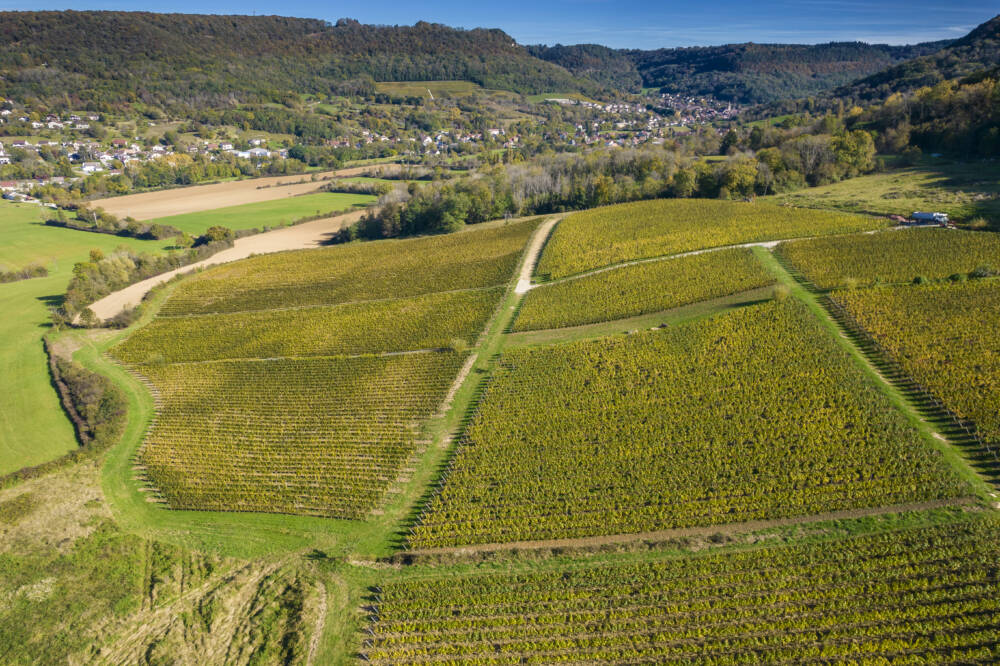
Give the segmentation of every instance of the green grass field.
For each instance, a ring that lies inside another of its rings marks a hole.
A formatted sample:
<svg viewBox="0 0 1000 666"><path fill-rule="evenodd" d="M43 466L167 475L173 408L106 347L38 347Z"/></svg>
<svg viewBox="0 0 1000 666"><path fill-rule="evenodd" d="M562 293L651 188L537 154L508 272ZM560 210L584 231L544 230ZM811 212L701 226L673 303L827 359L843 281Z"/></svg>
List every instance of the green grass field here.
<svg viewBox="0 0 1000 666"><path fill-rule="evenodd" d="M1000 225L1000 164L985 161L962 163L954 163L941 160L931 160L923 165L845 180L834 184L768 197L778 203L790 203L796 206L833 209L859 213L908 215L914 211L927 210L946 212L955 220L966 221L976 217L986 217L995 226Z"/></svg>
<svg viewBox="0 0 1000 666"><path fill-rule="evenodd" d="M290 224L304 217L330 213L367 205L375 201L375 197L369 195L323 192L269 201L228 207L193 213L163 217L150 221L156 223L169 225L191 234L200 234L210 227L218 225L235 230L280 226L284 224Z"/></svg>
<svg viewBox="0 0 1000 666"><path fill-rule="evenodd" d="M164 242L146 241L46 226L41 223L41 211L37 206L2 203L0 209L0 265L10 270L34 263L44 264L50 271L49 276L0 285L0 307L4 313L0 327L0 375L3 379L3 389L0 393L0 475L48 461L77 446L72 427L63 414L56 394L51 385L41 339L48 329L48 306L58 302L70 279L73 263L86 259L92 247L108 252L121 245L152 252L164 249Z"/></svg>
<svg viewBox="0 0 1000 666"><path fill-rule="evenodd" d="M454 81L441 80L437 81L420 81L380 82L376 83L376 92L391 95L417 97L428 97L429 92L435 96L451 95L458 96L475 94L485 90L477 84L467 81Z"/></svg>
<svg viewBox="0 0 1000 666"><path fill-rule="evenodd" d="M556 92L552 92L548 93L544 93L527 96L527 100L532 103L538 103L553 99L570 99L578 101L592 102L596 101L578 92L568 92L564 93Z"/></svg>

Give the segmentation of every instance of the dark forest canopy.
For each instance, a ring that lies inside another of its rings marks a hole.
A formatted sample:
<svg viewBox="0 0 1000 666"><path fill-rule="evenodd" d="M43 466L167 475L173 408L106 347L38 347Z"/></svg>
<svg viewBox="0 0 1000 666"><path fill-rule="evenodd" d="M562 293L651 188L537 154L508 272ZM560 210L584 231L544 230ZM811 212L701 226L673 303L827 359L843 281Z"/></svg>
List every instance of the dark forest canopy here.
<svg viewBox="0 0 1000 666"><path fill-rule="evenodd" d="M844 42L813 45L744 43L719 46L657 49L653 50L617 50L594 44L566 46L529 46L528 51L537 57L563 67L575 75L589 79L606 88L638 93L642 87L661 89L665 92L694 96L712 96L721 100L747 104L768 102L817 94L856 80L908 59L936 52L951 42L940 41L907 46L873 45L860 42Z"/></svg>
<svg viewBox="0 0 1000 666"><path fill-rule="evenodd" d="M946 80L969 76L1000 65L1000 15L979 26L964 37L931 54L915 58L886 69L856 82L833 91L835 96L858 101L875 101L883 99L894 93L907 92L923 87L932 86Z"/></svg>
<svg viewBox="0 0 1000 666"><path fill-rule="evenodd" d="M999 19L984 24L963 39L901 46L843 42L813 45L747 43L719 46L625 51L593 44L522 47L503 31L494 29L463 30L421 21L412 26L374 26L343 18L334 24L314 19L121 12L39 12L0 12L0 94L21 100L36 99L50 105L95 109L126 105L219 109L241 104L283 103L302 94L374 94L374 81L465 80L490 88L526 93L553 92L637 92L643 87L748 104L834 94L855 101L883 99L893 92L933 84L1000 64Z"/></svg>
<svg viewBox="0 0 1000 666"><path fill-rule="evenodd" d="M625 52L634 63L646 87L661 87L666 92L695 95L710 95L722 100L743 103L756 103L812 95L858 79L910 58L934 52L949 42L935 42L906 46L872 45L859 42L839 42L816 45L770 44L751 43L708 47L699 47Z"/></svg>
<svg viewBox="0 0 1000 666"><path fill-rule="evenodd" d="M345 82L428 80L468 80L486 87L525 93L592 90L595 84L578 80L560 67L533 57L501 30L463 30L422 22L409 26L372 26L345 19L332 24L320 20L265 16L260 17L111 12L0 12L0 94L21 99L33 97L48 101L65 96L76 106L95 106L135 101L166 106L176 102L196 106L220 106L231 103L280 101L288 93L336 94Z"/></svg>

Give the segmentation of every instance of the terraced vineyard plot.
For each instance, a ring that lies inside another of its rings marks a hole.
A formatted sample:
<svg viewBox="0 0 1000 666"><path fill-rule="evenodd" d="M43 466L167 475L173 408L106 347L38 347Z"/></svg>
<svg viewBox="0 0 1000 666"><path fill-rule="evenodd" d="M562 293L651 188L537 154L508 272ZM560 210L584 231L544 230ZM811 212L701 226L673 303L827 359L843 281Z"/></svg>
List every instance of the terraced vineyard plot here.
<svg viewBox="0 0 1000 666"><path fill-rule="evenodd" d="M1000 318L1000 284L993 281L927 286L909 286L838 292L835 297L899 364L907 374L928 389L960 417L974 422L986 440L1000 443Z"/></svg>
<svg viewBox="0 0 1000 666"><path fill-rule="evenodd" d="M794 241L781 244L777 251L791 264L803 272L804 276L820 288L831 289L850 285L865 286L880 282L896 283L913 281L918 275L928 279L944 278L957 273L967 274L982 266L1000 270L1000 234L938 229L911 229L875 234L865 234Z"/></svg>
<svg viewBox="0 0 1000 666"><path fill-rule="evenodd" d="M410 297L434 292L495 286L509 281L521 257L524 246L537 224L535 220L453 234L408 240L350 244L324 249L263 255L213 268L179 285L161 311L162 316L249 311L312 305L328 305L369 300Z"/></svg>
<svg viewBox="0 0 1000 666"><path fill-rule="evenodd" d="M445 575L384 583L378 591L377 611L362 653L373 664L411 663L439 659L451 664L598 663L720 663L731 664L831 662L872 663L995 663L1000 657L1000 597L996 557L1000 542L1000 526L991 518L950 525L910 529L827 542L685 558L598 565L586 564L525 573Z"/></svg>
<svg viewBox="0 0 1000 666"><path fill-rule="evenodd" d="M727 201L671 199L638 202L605 207L573 214L560 223L548 243L536 271L540 275L555 279L626 261L673 254L701 249L742 243L871 230L885 226L885 222L870 217L834 212L791 208L764 203L748 203Z"/></svg>
<svg viewBox="0 0 1000 666"><path fill-rule="evenodd" d="M754 257L750 249L730 249L647 263L630 265L533 289L525 297L514 326L515 331L535 330L571 326L624 318L668 309L772 284L775 280Z"/></svg>
<svg viewBox="0 0 1000 666"><path fill-rule="evenodd" d="M802 515L956 496L969 491L936 450L932 449L866 378L820 324L796 301L780 301L749 307L704 321L654 332L533 349L513 349L504 355L456 457L448 478L409 540L417 548L624 533Z"/></svg>
<svg viewBox="0 0 1000 666"><path fill-rule="evenodd" d="M437 410L466 357L455 353L428 353L403 356L294 360L238 361L144 366L142 370L161 393L158 417L137 458L150 480L174 508L277 512L359 519L378 504L414 450L420 423Z"/></svg>
<svg viewBox="0 0 1000 666"><path fill-rule="evenodd" d="M136 332L114 350L116 356L129 363L195 361L234 358L267 358L297 356L361 354L447 347L456 338L470 344L474 342L502 296L503 288L440 293L405 299L367 302L337 306L184 317L160 318Z"/></svg>

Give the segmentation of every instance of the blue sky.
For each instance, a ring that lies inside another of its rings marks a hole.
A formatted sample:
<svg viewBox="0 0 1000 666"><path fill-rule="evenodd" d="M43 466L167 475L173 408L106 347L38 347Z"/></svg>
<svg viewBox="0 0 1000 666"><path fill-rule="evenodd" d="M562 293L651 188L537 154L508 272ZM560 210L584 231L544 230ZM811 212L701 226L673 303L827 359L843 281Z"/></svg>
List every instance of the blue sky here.
<svg viewBox="0 0 1000 666"><path fill-rule="evenodd" d="M302 0L185 0L64 0L60 2L0 0L0 9L98 9L168 11L197 13L276 14L333 20L348 16L366 23L411 24L422 19L462 27L499 27L522 43L597 43L615 47L651 48L748 42L818 43L832 41L858 41L899 44L959 37L1000 11L997 0L939 1L791 0L759 2L748 0L698 1L654 0L506 0L502 2L477 2L473 0L447 0L435 2L414 2L410 0L369 0L365 2L330 2L321 4Z"/></svg>

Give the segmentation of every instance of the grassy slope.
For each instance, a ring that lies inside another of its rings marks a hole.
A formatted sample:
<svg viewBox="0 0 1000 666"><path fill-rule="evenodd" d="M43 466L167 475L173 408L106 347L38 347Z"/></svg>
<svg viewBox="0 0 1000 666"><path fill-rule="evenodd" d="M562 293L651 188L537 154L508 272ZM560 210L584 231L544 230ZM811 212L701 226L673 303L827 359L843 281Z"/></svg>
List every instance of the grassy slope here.
<svg viewBox="0 0 1000 666"><path fill-rule="evenodd" d="M945 212L961 222L979 216L992 220L995 226L1000 224L1000 166L995 162L977 162L961 163L930 159L920 166L854 178L829 185L768 197L777 203L787 202L797 206L877 214L897 214L906 216L914 211L927 210Z"/></svg>
<svg viewBox="0 0 1000 666"><path fill-rule="evenodd" d="M40 223L40 211L37 206L17 205L0 202L0 266L15 268L36 262L44 264L50 271L49 276L0 285L0 309L4 314L0 322L0 375L3 379L3 388L0 392L0 475L25 467L42 463L70 450L77 445L71 425L63 415L57 396L51 385L41 340L48 327L48 305L58 301L70 279L73 263L86 259L91 248L99 248L107 252L121 245L148 251L157 251L164 247L163 242L143 241L45 226Z"/></svg>
<svg viewBox="0 0 1000 666"><path fill-rule="evenodd" d="M200 234L211 226L220 225L236 230L277 226L283 223L291 223L300 218L339 211L372 203L376 198L369 195L325 192L263 202L220 208L207 211L163 217L151 221L151 222L169 225L192 234Z"/></svg>

